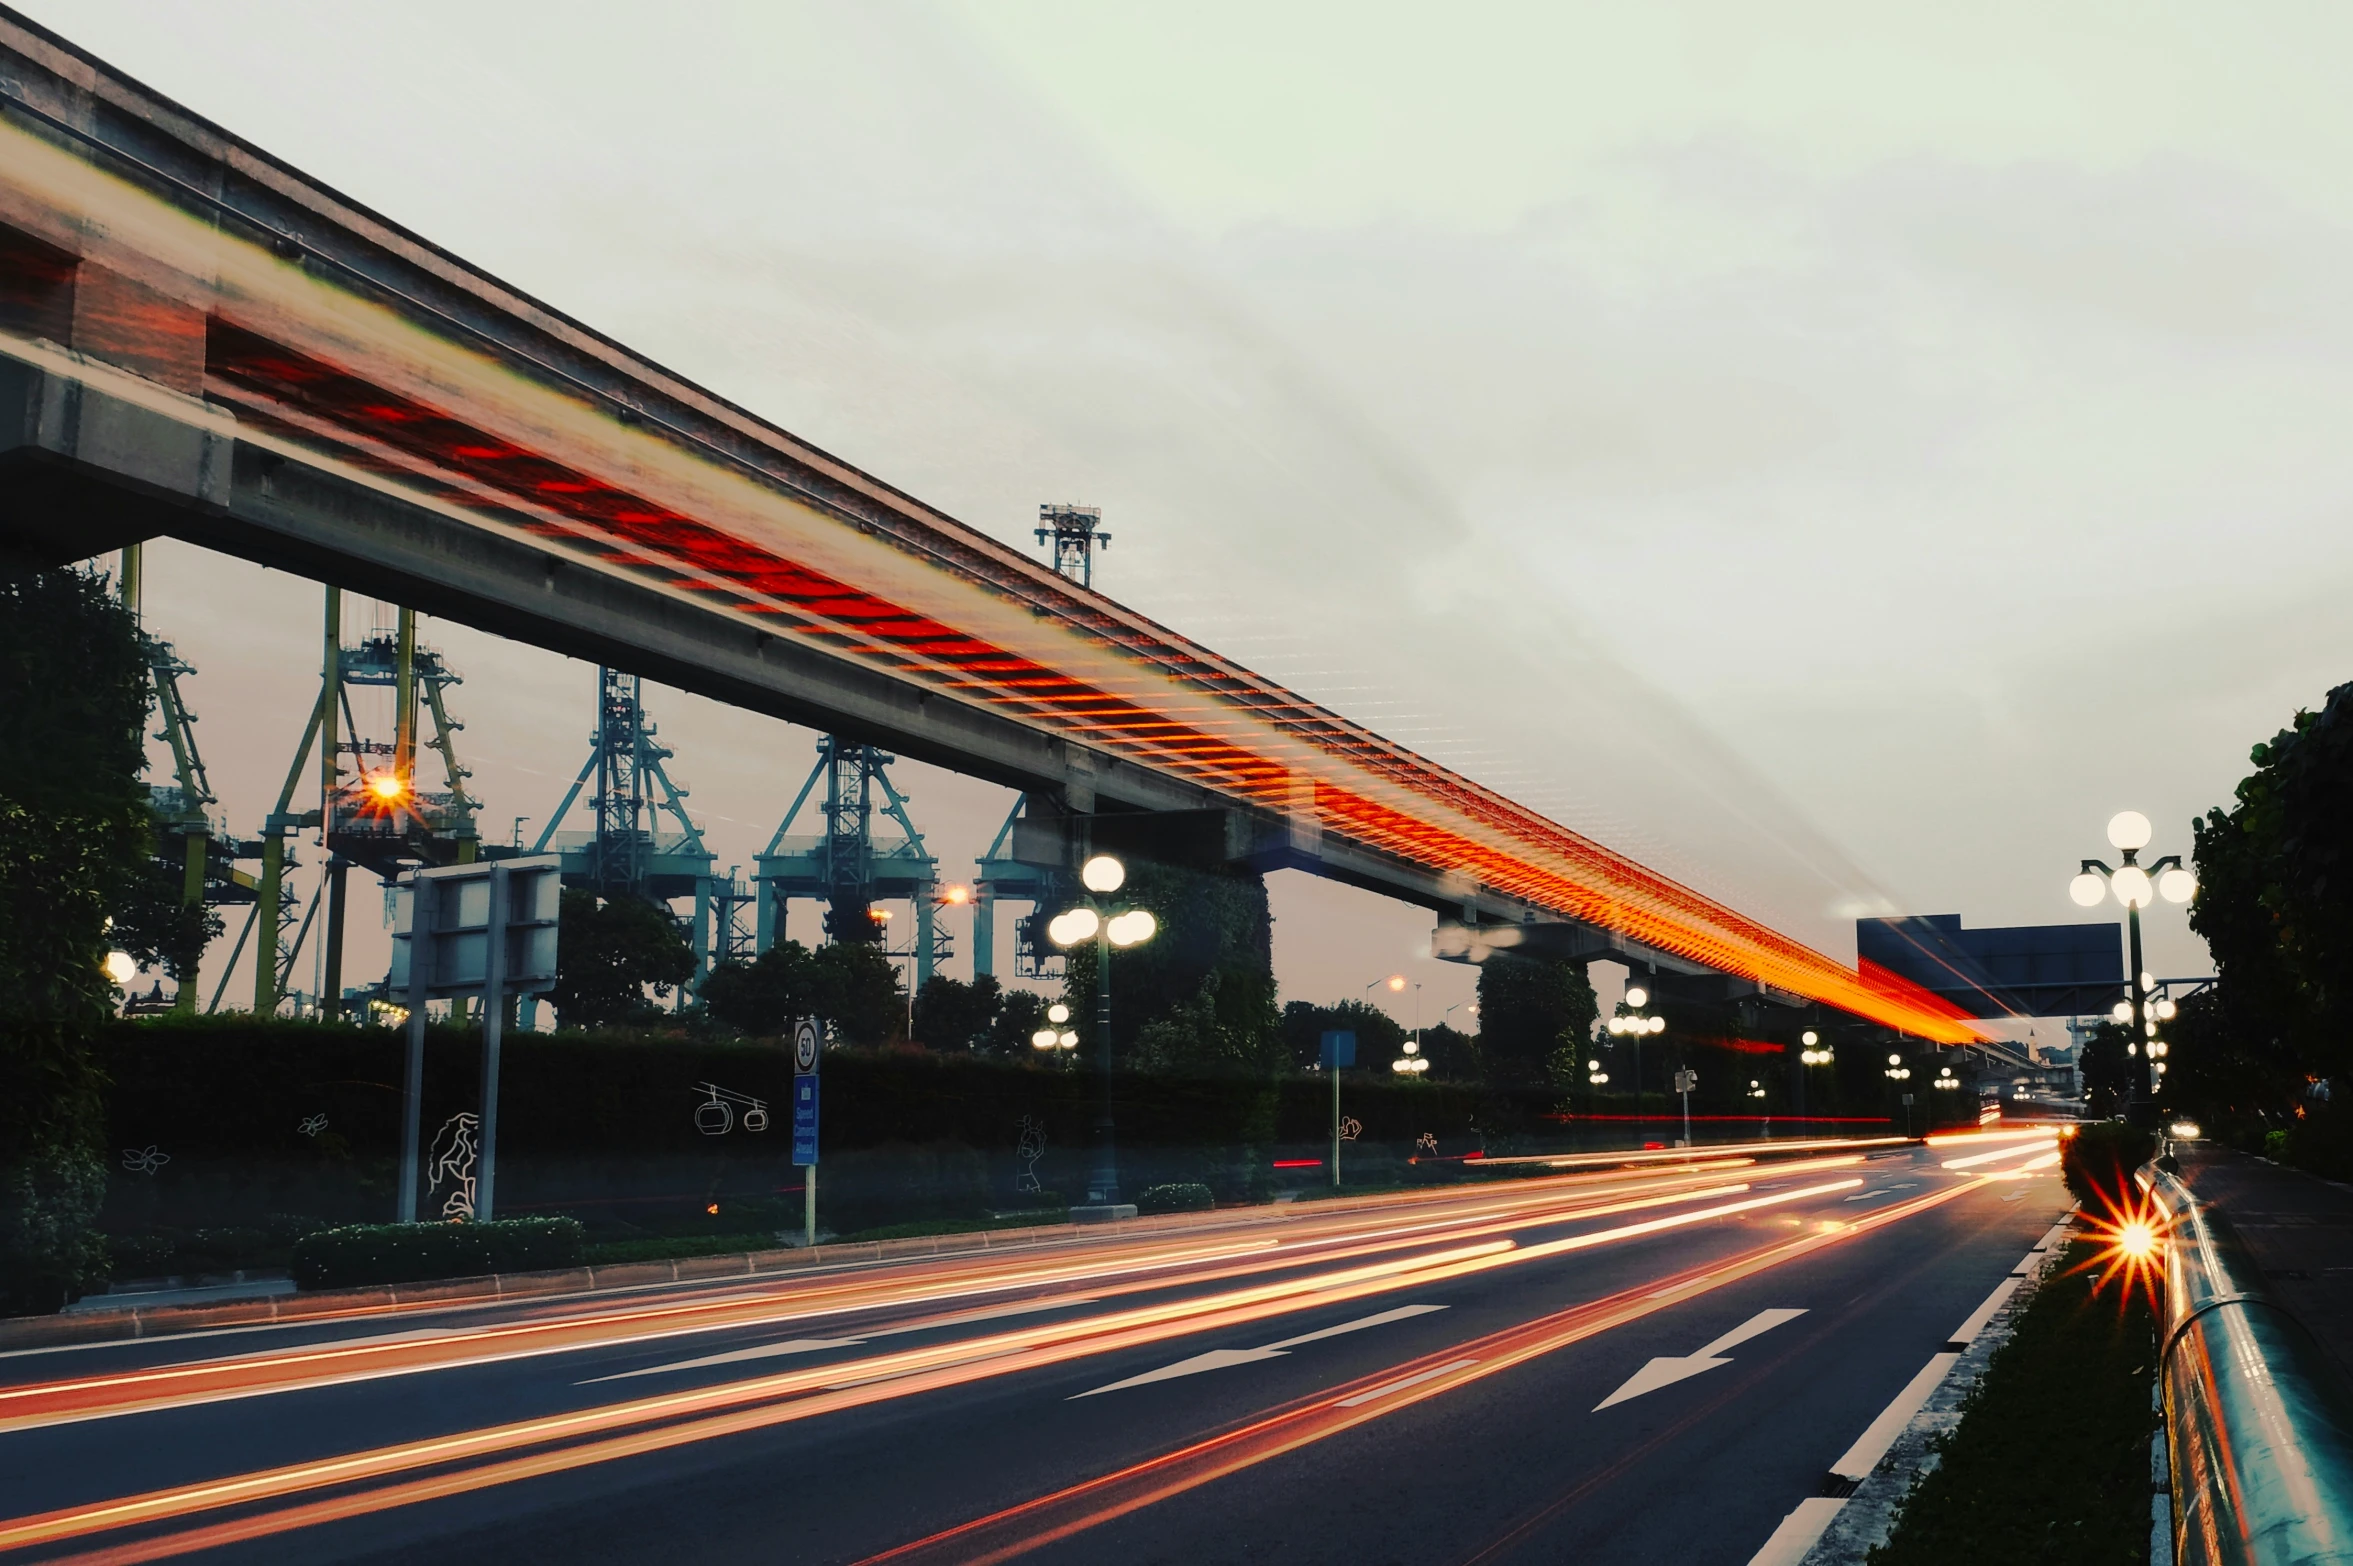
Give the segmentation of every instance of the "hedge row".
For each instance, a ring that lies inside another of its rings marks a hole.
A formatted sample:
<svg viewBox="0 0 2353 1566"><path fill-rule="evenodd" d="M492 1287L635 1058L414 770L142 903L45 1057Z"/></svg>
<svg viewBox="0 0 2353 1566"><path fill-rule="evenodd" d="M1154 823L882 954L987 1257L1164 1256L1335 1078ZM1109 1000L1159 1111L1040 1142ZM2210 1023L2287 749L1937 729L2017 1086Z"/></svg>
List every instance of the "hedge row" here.
<svg viewBox="0 0 2353 1566"><path fill-rule="evenodd" d="M291 1272L299 1290L335 1289L580 1266L583 1259L583 1226L568 1217L469 1223L354 1225L308 1234L294 1245Z"/></svg>

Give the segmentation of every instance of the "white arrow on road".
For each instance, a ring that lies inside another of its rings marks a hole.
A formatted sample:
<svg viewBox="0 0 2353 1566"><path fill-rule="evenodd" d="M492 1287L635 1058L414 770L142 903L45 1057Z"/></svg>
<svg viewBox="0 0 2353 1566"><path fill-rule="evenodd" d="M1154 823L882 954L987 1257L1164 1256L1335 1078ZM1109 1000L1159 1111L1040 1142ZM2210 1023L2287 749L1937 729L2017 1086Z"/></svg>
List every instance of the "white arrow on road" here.
<svg viewBox="0 0 2353 1566"><path fill-rule="evenodd" d="M1595 1408L1596 1412L1731 1362L1724 1352L1806 1313L1803 1309L1776 1308L1762 1311L1743 1324L1706 1345L1687 1357L1656 1357Z"/></svg>
<svg viewBox="0 0 2353 1566"><path fill-rule="evenodd" d="M1448 1308L1440 1305L1408 1305L1256 1348L1211 1350L1161 1368L1074 1395L1071 1400L1187 1376L1235 1365L1264 1361L1284 1356L1289 1350L1305 1344L1433 1312Z"/></svg>

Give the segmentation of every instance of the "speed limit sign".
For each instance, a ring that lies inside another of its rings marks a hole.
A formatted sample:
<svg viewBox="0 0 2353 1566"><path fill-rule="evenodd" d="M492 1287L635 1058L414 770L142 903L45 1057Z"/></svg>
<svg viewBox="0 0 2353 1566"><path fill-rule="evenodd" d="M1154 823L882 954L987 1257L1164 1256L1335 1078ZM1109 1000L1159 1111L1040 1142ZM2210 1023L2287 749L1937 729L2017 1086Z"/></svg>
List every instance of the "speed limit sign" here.
<svg viewBox="0 0 2353 1566"><path fill-rule="evenodd" d="M814 1018L804 1018L796 1021L793 1037L793 1061L796 1074L812 1074L817 1071L821 1041L820 1023Z"/></svg>

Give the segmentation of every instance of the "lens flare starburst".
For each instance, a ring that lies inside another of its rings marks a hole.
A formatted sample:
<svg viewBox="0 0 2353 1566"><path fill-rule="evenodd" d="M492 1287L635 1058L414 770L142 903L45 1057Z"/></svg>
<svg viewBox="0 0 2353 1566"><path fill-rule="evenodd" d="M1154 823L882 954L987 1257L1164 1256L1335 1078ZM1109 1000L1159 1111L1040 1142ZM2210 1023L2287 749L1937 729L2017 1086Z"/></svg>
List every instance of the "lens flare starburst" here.
<svg viewBox="0 0 2353 1566"><path fill-rule="evenodd" d="M2095 1202L2085 1204L2084 1233L2094 1249L2071 1270L2095 1272L2094 1296L2117 1284L2120 1309L2139 1293L2155 1305L2160 1299L2169 1225L2167 1209L2128 1178L2115 1191L2095 1186Z"/></svg>

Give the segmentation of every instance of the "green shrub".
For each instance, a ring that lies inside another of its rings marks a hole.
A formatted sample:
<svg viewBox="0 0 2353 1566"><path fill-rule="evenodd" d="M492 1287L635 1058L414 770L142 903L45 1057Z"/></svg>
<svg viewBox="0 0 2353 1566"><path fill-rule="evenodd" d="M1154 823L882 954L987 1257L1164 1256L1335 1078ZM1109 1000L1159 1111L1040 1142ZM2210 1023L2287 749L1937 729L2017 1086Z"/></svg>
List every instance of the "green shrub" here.
<svg viewBox="0 0 2353 1566"><path fill-rule="evenodd" d="M119 1279L139 1279L163 1276L170 1274L177 1246L173 1239L160 1235L109 1236L108 1243L112 1277Z"/></svg>
<svg viewBox="0 0 2353 1566"><path fill-rule="evenodd" d="M1175 1183L1147 1187L1136 1195L1136 1205L1140 1213L1164 1213L1207 1210L1215 1206L1214 1194L1208 1185L1199 1183Z"/></svg>
<svg viewBox="0 0 2353 1566"><path fill-rule="evenodd" d="M299 1290L331 1289L581 1266L583 1245L581 1225L571 1218L536 1218L478 1223L360 1225L327 1230L305 1236L294 1247L292 1273Z"/></svg>
<svg viewBox="0 0 2353 1566"><path fill-rule="evenodd" d="M2082 1125L2075 1136L2062 1142L2062 1173L2069 1190L2089 1209L2104 1209L2131 1185L2132 1172L2150 1160L2157 1148L2154 1133L2116 1120Z"/></svg>
<svg viewBox="0 0 2353 1566"><path fill-rule="evenodd" d="M2264 1134L2262 1145L2263 1156L2279 1161L2284 1161L2287 1157L2289 1149L2289 1133L2283 1129L2273 1129Z"/></svg>

